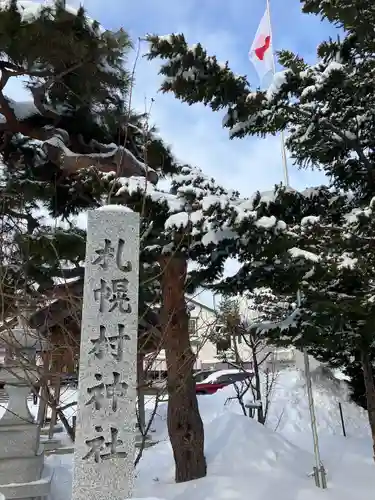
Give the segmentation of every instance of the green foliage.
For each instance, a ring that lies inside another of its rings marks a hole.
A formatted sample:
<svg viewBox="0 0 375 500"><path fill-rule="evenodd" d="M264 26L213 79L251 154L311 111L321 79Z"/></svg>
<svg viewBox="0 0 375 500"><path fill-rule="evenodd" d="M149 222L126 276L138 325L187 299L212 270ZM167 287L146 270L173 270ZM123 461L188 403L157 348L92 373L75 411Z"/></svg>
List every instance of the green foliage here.
<svg viewBox="0 0 375 500"><path fill-rule="evenodd" d="M235 335L239 326L241 322L240 307L238 299L233 298L229 296L224 296L220 302L219 306L218 317L218 322L224 326L224 331L228 334Z"/></svg>
<svg viewBox="0 0 375 500"><path fill-rule="evenodd" d="M344 364L345 368L344 373L349 378L348 382L350 390L350 396L353 401L360 406L366 410L368 409L365 387L363 377L363 371L360 362L352 362L348 364ZM375 358L374 354L371 355L373 360Z"/></svg>
<svg viewBox="0 0 375 500"><path fill-rule="evenodd" d="M87 18L83 7L76 12L65 8L60 0L53 7L30 3L24 11L22 3L13 1L0 7L0 61L3 79L21 75L27 77L27 87L35 105L15 102L5 97L23 133L14 133L8 121L0 125L3 165L0 188L2 233L1 276L3 304L2 315L10 314L19 293L42 300L58 284L67 279L82 279L84 271L85 233L77 227L74 217L84 211L95 208L107 201L115 183L117 164L108 162L112 172L101 172L93 158L93 165L70 172L64 171L57 162L50 159L43 136L54 134L52 144L59 140L60 133L69 137L67 155L103 154L108 143L126 148L135 158L164 175L175 172L178 166L170 150L157 135L157 130L149 125L147 115L139 115L128 109L130 78L126 65L127 54L131 46L128 34L121 30L117 33L106 32L95 22ZM147 304L157 305L159 295L156 262L142 252L140 306L142 315ZM150 212L142 222L142 231L146 230L155 214ZM135 208L141 212L144 206L139 196Z"/></svg>
<svg viewBox="0 0 375 500"><path fill-rule="evenodd" d="M173 92L178 98L191 104L201 102L216 111L227 110L223 120L224 126L229 128L231 138L249 135L263 136L284 130L288 131L286 144L292 156L292 160L301 168L311 167L323 170L337 189L353 190L360 199L369 202L375 189L373 172L375 131L372 111L375 97L374 66L374 44L373 27L375 20L374 8L370 0L362 1L354 18L352 14L353 2L349 1L326 2L312 0L303 2L306 11L325 15L332 21L336 21L349 31L345 38L323 42L318 49L319 63L310 67L299 56L287 51L280 51L279 57L286 70L276 75L273 83L266 92L258 91L252 92L245 78L237 76L229 69L228 64L221 65L200 46L190 48L182 34L167 38L150 37L150 59L158 57L164 62L159 72L166 77L161 87L164 92ZM358 13L363 11L367 14L361 17Z"/></svg>
<svg viewBox="0 0 375 500"><path fill-rule="evenodd" d="M369 43L374 49L374 39L371 33L374 29L373 24L373 20L375 16L375 7L372 1L364 0L336 0L332 1L320 0L300 0L304 12L310 14L320 15L322 19L326 19L337 26L344 29L347 33L356 35L361 43Z"/></svg>
<svg viewBox="0 0 375 500"><path fill-rule="evenodd" d="M293 73L297 73L306 70L308 67L307 63L304 62L303 58L295 54L288 50L283 50L278 52L277 53L278 59L280 64L286 68L291 69Z"/></svg>
<svg viewBox="0 0 375 500"><path fill-rule="evenodd" d="M199 43L190 49L183 34L160 38L155 35L149 36L150 48L148 55L149 60L159 57L164 61L159 73L165 77L161 87L162 92L173 92L176 97L190 105L196 103L201 102L215 111L221 110L229 106L239 120L243 117L248 116L248 106L246 99L249 92L246 77L242 76L235 76L229 68L228 63L220 64L214 56L209 56Z"/></svg>
<svg viewBox="0 0 375 500"><path fill-rule="evenodd" d="M94 106L100 107L103 111L115 113L121 101L120 95L127 92L129 88L129 74L124 68L124 56L131 47L131 43L126 32L112 33L103 31L98 24L87 19L85 11L82 7L74 14L65 9L62 1L56 1L54 6L32 6L32 12L29 6L26 11L14 0L7 6L0 9L0 52L7 62L5 66L31 76L30 88L40 86L40 79L52 75L55 79L55 84L49 88L48 98L54 107L62 106L68 113L84 106L88 111Z"/></svg>

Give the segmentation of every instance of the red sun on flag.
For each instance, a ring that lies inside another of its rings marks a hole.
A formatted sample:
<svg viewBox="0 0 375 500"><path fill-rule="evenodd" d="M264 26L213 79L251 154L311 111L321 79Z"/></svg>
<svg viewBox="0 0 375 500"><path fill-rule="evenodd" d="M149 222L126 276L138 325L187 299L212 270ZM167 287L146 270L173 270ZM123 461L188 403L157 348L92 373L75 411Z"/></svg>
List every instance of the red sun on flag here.
<svg viewBox="0 0 375 500"><path fill-rule="evenodd" d="M270 47L271 42L271 38L268 34L267 36L261 35L257 41L255 50L254 51L257 58L261 61L263 61L266 53L267 51Z"/></svg>

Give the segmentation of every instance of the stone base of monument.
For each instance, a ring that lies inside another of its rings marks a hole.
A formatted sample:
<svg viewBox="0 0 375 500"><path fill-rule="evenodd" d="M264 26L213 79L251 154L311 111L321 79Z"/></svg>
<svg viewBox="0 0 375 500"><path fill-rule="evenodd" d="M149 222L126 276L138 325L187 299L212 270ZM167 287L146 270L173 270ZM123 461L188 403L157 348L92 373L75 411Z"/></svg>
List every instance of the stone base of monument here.
<svg viewBox="0 0 375 500"><path fill-rule="evenodd" d="M37 455L30 457L9 457L0 459L0 485L9 482L9 481L25 483L34 481L36 477L41 477L44 464L44 454L43 450L40 450Z"/></svg>
<svg viewBox="0 0 375 500"><path fill-rule="evenodd" d="M43 439L42 437L41 442L41 446L42 444L45 451L45 452L49 452L50 451L55 450L63 446L62 441L59 439Z"/></svg>
<svg viewBox="0 0 375 500"><path fill-rule="evenodd" d="M53 474L53 470L49 466L44 466L40 480L30 482L20 483L16 483L0 484L0 500L2 500L2 494L4 499L5 500L11 500L15 499L26 500L42 500L46 499L50 493Z"/></svg>
<svg viewBox="0 0 375 500"><path fill-rule="evenodd" d="M10 425L0 426L0 460L7 458L10 456L17 457L29 456L30 454L37 455L39 448L39 430L37 425L25 422L25 423L17 425ZM25 456L25 449L27 453ZM0 471L2 470L0 466Z"/></svg>
<svg viewBox="0 0 375 500"><path fill-rule="evenodd" d="M64 427L62 425L58 424L53 427L53 434L61 433L64 431ZM48 435L50 431L50 426L46 426L42 428L40 432L41 435Z"/></svg>

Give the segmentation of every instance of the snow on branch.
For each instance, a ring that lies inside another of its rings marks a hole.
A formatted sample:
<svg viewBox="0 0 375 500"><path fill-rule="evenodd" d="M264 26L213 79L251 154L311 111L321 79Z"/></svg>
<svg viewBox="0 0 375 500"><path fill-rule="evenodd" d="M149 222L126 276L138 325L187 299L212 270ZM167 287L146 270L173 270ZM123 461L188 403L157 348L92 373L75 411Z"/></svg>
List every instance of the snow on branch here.
<svg viewBox="0 0 375 500"><path fill-rule="evenodd" d="M374 128L373 112L374 103L368 88L372 85L365 76L372 73L372 59L349 60L345 65L341 51L344 41L339 43L334 58L322 57L318 52L319 62L314 65L308 65L300 57L284 51L279 55L281 63L288 69L276 74L267 91L252 91L245 78L234 74L226 64L221 64L200 45L189 46L183 34L173 34L165 37L151 36L147 38L150 44L148 59L158 58L163 62L159 73L165 77L161 87L163 92L172 92L179 99L190 104L199 102L211 107L213 111L224 111L223 126L229 129L230 138L252 135L263 137L283 130L288 132L286 145L299 166L313 165L323 167L329 177L337 173L339 178L343 172L355 171L356 184L361 187L365 178L371 177ZM353 100L353 95L357 96L356 104L351 106L346 105ZM363 177L363 166L369 174Z"/></svg>
<svg viewBox="0 0 375 500"><path fill-rule="evenodd" d="M108 145L102 145L96 142L92 143L92 147L97 146L102 146L103 152L99 153L80 154L72 152L67 146L68 135L63 133L57 129L48 129L53 133L52 137L43 142L43 148L47 155L50 161L56 164L63 170L69 173L73 173L83 168L89 168L94 167L103 172L111 172L115 171L117 175L129 177L147 177L151 183L156 184L158 176L154 170L148 167L142 162L137 159L128 149L114 144Z"/></svg>
<svg viewBox="0 0 375 500"><path fill-rule="evenodd" d="M288 253L295 259L301 258L315 262L319 262L320 258L319 256L311 252L294 247L290 249L289 248Z"/></svg>
<svg viewBox="0 0 375 500"><path fill-rule="evenodd" d="M32 23L39 19L41 15L46 13L46 5L41 4L36 2L32 0L17 0L17 10L20 15L22 23ZM65 11L74 16L77 16L78 10L73 7L66 5L64 7ZM48 5L48 10L51 20L55 14L56 10L55 5ZM9 8L11 4L11 0L2 0L1 5L1 9ZM91 26L95 22L91 19L87 18L86 19Z"/></svg>
<svg viewBox="0 0 375 500"><path fill-rule="evenodd" d="M100 55L89 54L63 68L54 72L52 63L44 66L27 60L16 64L7 60L0 61L1 76L0 81L0 132L4 132L5 141L9 137L19 134L39 141L48 160L66 173L70 174L82 169L94 168L103 172L115 171L118 176L129 177L133 176L144 177L154 184L159 180L156 172L134 156L127 148L114 145L106 145L93 141L89 144L85 144L81 137L70 137L68 131L57 127L64 115L69 116L72 110L66 104L56 109L50 104L48 95L54 85L87 64L92 64L93 57L100 57ZM101 31L96 22L89 20L84 16L85 27L92 27L92 35L103 54L99 65L102 72L113 71L117 63L105 64L109 53L107 47L109 36L111 40L111 54L117 53L117 45L119 54L122 50L121 33L117 34ZM20 27L37 22L40 18L54 20L58 11L56 6L47 6L29 1L17 1L16 6L20 15ZM33 97L33 102L17 102L4 95L3 90L12 76L27 76L31 80L26 84ZM6 1L0 4L0 14L14 7L14 2ZM84 14L83 10L77 10L64 7L67 12L73 16ZM36 115L44 118L45 125L34 125Z"/></svg>
<svg viewBox="0 0 375 500"><path fill-rule="evenodd" d="M257 334L265 334L272 330L279 330L282 332L291 328L297 327L301 316L301 312L299 308L295 308L289 316L279 321L273 321L269 322L265 321L249 323L249 328L257 330Z"/></svg>

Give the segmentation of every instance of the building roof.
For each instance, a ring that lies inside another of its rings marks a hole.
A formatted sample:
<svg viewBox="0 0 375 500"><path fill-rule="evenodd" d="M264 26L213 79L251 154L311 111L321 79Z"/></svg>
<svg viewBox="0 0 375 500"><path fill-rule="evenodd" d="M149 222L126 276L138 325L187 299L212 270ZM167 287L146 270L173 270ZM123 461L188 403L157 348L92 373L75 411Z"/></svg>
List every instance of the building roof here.
<svg viewBox="0 0 375 500"><path fill-rule="evenodd" d="M187 297L187 302L190 303L194 304L196 306L200 307L209 311L216 315L217 311L213 308L211 307L196 299L198 298Z"/></svg>

